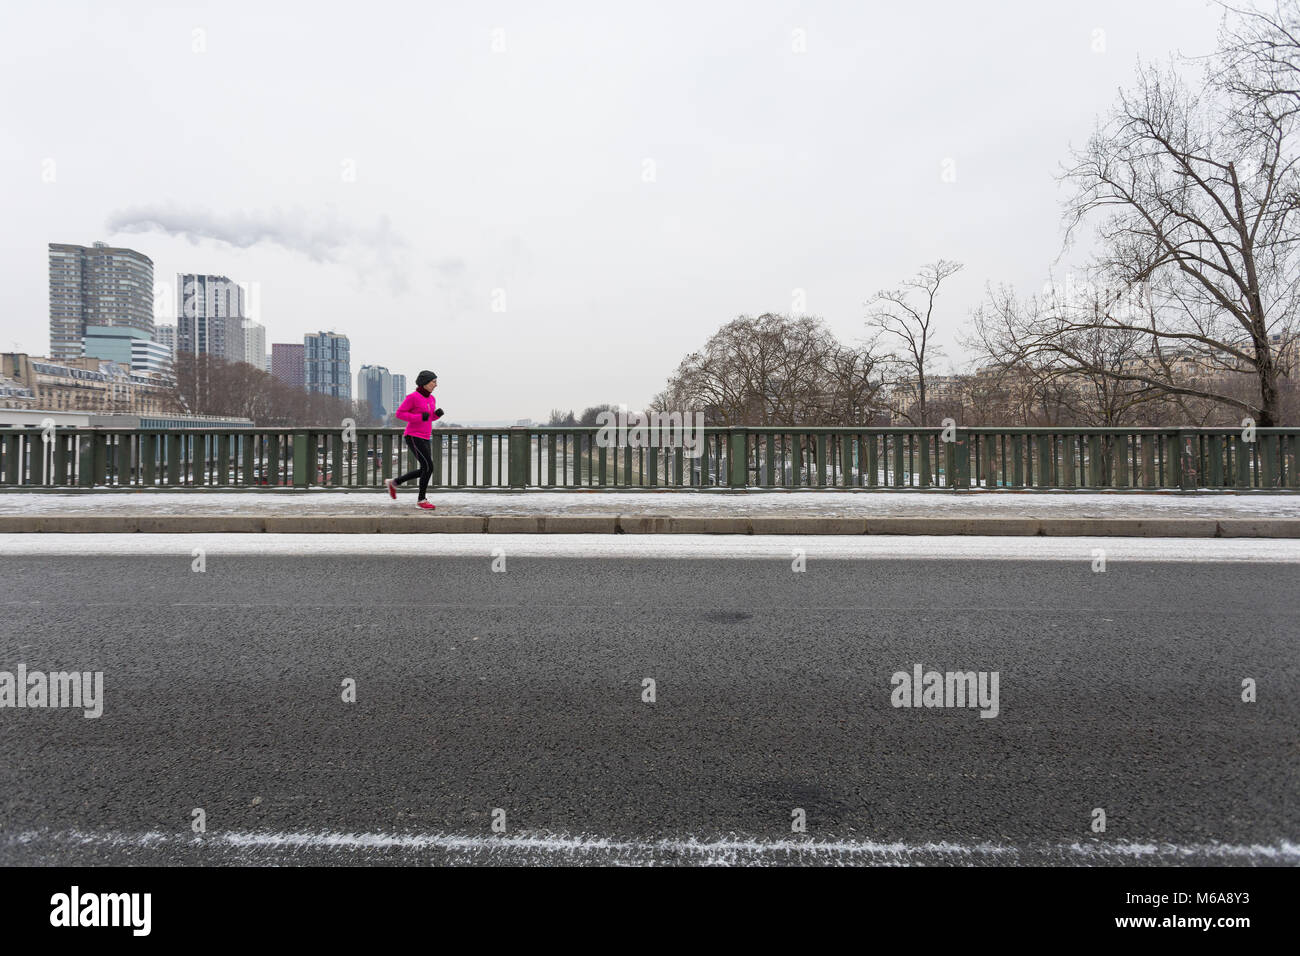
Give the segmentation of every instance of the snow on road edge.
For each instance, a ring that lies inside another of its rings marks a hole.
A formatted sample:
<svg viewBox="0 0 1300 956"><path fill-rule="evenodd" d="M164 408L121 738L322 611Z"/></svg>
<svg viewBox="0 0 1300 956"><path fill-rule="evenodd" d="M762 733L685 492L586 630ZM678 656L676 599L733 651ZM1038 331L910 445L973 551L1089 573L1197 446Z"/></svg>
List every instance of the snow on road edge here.
<svg viewBox="0 0 1300 956"><path fill-rule="evenodd" d="M189 556L194 548L203 548L207 555L311 557L315 556L488 557L498 548L515 558L656 559L790 559L796 548L810 559L861 560L920 560L1092 561L1096 549L1104 550L1107 561L1140 561L1164 563L1300 563L1300 539L1260 539L991 536L657 535L533 535L497 534L379 535L335 534L0 534L0 556Z"/></svg>

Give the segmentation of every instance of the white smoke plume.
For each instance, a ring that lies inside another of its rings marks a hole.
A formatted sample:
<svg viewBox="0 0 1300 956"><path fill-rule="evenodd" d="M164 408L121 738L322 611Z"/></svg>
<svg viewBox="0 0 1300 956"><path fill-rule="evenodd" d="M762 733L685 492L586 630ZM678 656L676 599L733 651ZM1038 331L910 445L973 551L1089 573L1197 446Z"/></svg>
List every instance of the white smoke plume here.
<svg viewBox="0 0 1300 956"><path fill-rule="evenodd" d="M186 239L196 245L207 239L244 250L265 242L298 253L317 263L348 265L355 269L361 282L375 273L381 274L394 294L407 291L406 240L393 230L387 216L381 216L374 228L361 227L344 222L331 210L321 213L309 213L299 209L283 211L277 207L267 211L218 214L201 208L162 204L130 207L116 211L108 218L107 227L113 233L158 233Z"/></svg>

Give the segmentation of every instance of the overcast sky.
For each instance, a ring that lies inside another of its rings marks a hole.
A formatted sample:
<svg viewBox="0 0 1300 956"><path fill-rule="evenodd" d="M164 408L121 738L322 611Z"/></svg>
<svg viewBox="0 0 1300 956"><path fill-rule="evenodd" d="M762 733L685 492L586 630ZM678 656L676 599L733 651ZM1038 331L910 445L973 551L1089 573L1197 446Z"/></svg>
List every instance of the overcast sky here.
<svg viewBox="0 0 1300 956"><path fill-rule="evenodd" d="M1212 50L1220 16L1208 0L952 2L500 2L152 4L56 1L5 5L0 21L0 182L4 183L0 348L48 353L47 243L107 241L149 254L171 315L176 272L217 273L248 283L269 341L301 341L304 331L335 330L351 336L353 372L366 363L411 375L426 366L439 374L439 395L453 421L544 418L552 407L648 402L687 353L735 315L799 311L822 316L844 341L862 340L866 299L940 256L967 264L942 300L941 337L955 361L964 356L953 340L990 280L1038 291L1061 252L1059 165L1132 77L1138 60Z"/></svg>

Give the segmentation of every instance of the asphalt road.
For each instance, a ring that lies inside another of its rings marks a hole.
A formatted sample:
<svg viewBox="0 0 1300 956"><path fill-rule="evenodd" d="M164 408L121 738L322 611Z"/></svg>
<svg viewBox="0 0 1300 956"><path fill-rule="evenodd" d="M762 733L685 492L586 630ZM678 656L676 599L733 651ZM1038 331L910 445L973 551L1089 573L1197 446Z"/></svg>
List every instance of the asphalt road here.
<svg viewBox="0 0 1300 956"><path fill-rule="evenodd" d="M0 709L0 864L201 863L1196 863L1250 865L1299 864L1300 564L1121 563L1095 574L1087 560L812 560L801 574L785 559L638 559L630 541L626 558L508 558L505 574L480 557L208 556L200 574L187 556L0 556L0 669L103 671L103 717L90 720L74 709ZM894 708L891 675L924 669L999 672L999 715L988 720L971 708ZM1257 681L1258 701L1241 701L1242 678ZM356 703L342 701L344 679L356 680ZM1105 809L1106 831L1093 832L1095 807ZM203 809L206 832L192 832L193 810ZM655 703L643 701L643 679L655 680ZM796 808L806 815L806 832L791 831ZM499 807L506 832L492 830Z"/></svg>

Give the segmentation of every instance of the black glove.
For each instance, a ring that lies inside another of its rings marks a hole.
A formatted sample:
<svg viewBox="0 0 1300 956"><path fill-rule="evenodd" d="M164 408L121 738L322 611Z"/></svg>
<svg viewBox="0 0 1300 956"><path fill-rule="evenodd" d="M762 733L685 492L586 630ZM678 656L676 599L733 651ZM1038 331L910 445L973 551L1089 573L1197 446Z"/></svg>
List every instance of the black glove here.
<svg viewBox="0 0 1300 956"><path fill-rule="evenodd" d="M440 407L434 412L434 420L441 418L445 414L445 410Z"/></svg>
<svg viewBox="0 0 1300 956"><path fill-rule="evenodd" d="M427 411L422 414L422 421L429 421L430 417L429 413Z"/></svg>

